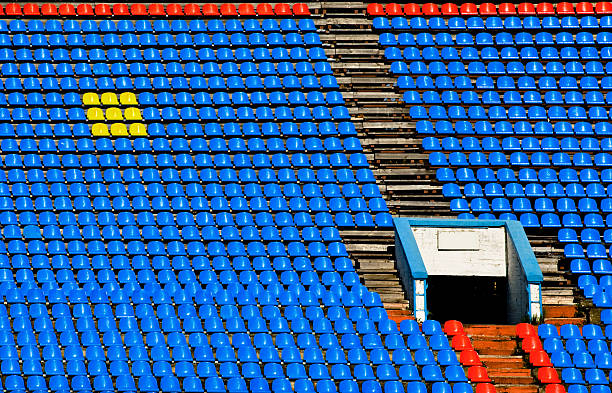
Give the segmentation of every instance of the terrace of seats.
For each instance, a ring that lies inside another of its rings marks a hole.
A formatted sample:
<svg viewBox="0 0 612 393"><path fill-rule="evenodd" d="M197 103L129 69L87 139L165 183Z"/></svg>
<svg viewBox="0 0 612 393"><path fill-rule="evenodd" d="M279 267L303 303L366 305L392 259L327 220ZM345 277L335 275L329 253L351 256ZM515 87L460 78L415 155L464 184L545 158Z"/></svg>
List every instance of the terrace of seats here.
<svg viewBox="0 0 612 393"><path fill-rule="evenodd" d="M389 319L379 295L363 285L347 251L341 232L350 229L362 232L388 228L391 219L364 154L314 24L303 5L212 7L136 5L58 7L10 4L3 7L8 20L0 22L2 99L0 103L1 196L0 319L0 380L5 391L208 391L392 392L419 391L470 393L482 372L465 372L439 323L430 320L421 327L409 319L398 324ZM470 340L456 332L466 351ZM86 16L112 17L94 21ZM141 18L168 15L170 19Z"/></svg>

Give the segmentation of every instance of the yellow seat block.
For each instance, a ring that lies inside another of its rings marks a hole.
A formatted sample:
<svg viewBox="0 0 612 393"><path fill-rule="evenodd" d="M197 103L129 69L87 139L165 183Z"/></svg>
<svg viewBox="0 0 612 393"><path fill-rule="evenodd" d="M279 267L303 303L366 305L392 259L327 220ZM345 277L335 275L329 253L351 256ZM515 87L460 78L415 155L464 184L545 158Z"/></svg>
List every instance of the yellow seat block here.
<svg viewBox="0 0 612 393"><path fill-rule="evenodd" d="M97 94L89 92L84 94L82 98L83 102L84 105L89 106L96 105L100 105L100 102Z"/></svg>
<svg viewBox="0 0 612 393"><path fill-rule="evenodd" d="M121 110L121 109L114 107L106 109L106 119L110 121L117 121L124 120Z"/></svg>
<svg viewBox="0 0 612 393"><path fill-rule="evenodd" d="M122 105L138 105L138 101L136 95L133 93L129 92L125 92L120 94L120 101Z"/></svg>
<svg viewBox="0 0 612 393"><path fill-rule="evenodd" d="M121 123L115 123L111 125L111 135L116 136L125 136L129 135L128 132L126 125Z"/></svg>
<svg viewBox="0 0 612 393"><path fill-rule="evenodd" d="M110 136L109 131L107 125L102 123L97 123L92 125L92 135L95 136Z"/></svg>
<svg viewBox="0 0 612 393"><path fill-rule="evenodd" d="M114 93L108 92L106 92L102 94L101 99L103 105L119 105L118 98L117 100L117 95Z"/></svg>
<svg viewBox="0 0 612 393"><path fill-rule="evenodd" d="M135 136L146 136L147 134L147 128L145 124L139 123L134 123L130 125L129 131L130 135Z"/></svg>
<svg viewBox="0 0 612 393"><path fill-rule="evenodd" d="M130 107L125 110L124 115L126 120L142 120L141 112L138 108Z"/></svg>
<svg viewBox="0 0 612 393"><path fill-rule="evenodd" d="M87 111L87 119L93 121L105 120L104 113L101 108L89 108Z"/></svg>

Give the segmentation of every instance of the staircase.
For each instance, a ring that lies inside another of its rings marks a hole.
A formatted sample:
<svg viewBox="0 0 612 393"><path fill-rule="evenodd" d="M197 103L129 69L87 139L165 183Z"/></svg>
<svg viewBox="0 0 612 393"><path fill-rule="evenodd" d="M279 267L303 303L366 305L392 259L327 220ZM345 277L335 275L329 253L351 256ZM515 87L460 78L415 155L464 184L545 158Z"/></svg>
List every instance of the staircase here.
<svg viewBox="0 0 612 393"><path fill-rule="evenodd" d="M533 377L531 368L525 363L523 357L518 350L518 344L514 325L466 325L464 329L471 341L474 348L478 353L487 370L489 376L492 380L498 393L538 393L539 389L537 382Z"/></svg>

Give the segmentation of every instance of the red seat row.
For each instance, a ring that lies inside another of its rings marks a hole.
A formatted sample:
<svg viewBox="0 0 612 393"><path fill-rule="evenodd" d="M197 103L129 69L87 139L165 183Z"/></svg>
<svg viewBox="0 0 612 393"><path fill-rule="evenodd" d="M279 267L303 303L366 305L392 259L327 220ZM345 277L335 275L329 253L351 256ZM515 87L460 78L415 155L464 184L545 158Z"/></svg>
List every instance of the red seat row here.
<svg viewBox="0 0 612 393"><path fill-rule="evenodd" d="M132 16L254 16L306 16L311 15L308 6L303 3L297 3L292 5L285 3L278 3L273 5L269 3L260 3L256 5L247 3L235 4L224 3L219 6L215 4L187 4L183 5L170 3L166 4L157 3L147 4L133 4L129 5L124 3L110 4L80 4L76 5L69 3L49 3L45 4L29 3L23 4L15 3L5 4L4 9L0 6L0 15L17 16L113 16L117 17Z"/></svg>
<svg viewBox="0 0 612 393"><path fill-rule="evenodd" d="M518 338L522 340L520 345L523 351L529 355L529 362L533 367L538 369L537 374L538 379L541 383L546 385L545 393L567 393L561 382L557 372L552 363L548 354L544 349L538 334L537 329L534 325L527 323L519 323L516 327L516 334Z"/></svg>
<svg viewBox="0 0 612 393"><path fill-rule="evenodd" d="M604 14L612 14L612 2L598 2L594 4L589 2L580 2L575 4L568 2L561 2L556 4L550 3L522 3L518 4L510 3L501 3L497 5L492 3L483 3L478 5L473 3L447 3L440 5L433 3L426 3L422 4L412 3L405 4L389 3L385 5L374 3L369 4L367 8L367 13L372 16L403 16L401 15L414 16L422 15L431 16L456 16L463 15L467 16L474 15L490 16L495 15L522 15L526 16L531 15L538 15L542 16L551 15L575 15Z"/></svg>

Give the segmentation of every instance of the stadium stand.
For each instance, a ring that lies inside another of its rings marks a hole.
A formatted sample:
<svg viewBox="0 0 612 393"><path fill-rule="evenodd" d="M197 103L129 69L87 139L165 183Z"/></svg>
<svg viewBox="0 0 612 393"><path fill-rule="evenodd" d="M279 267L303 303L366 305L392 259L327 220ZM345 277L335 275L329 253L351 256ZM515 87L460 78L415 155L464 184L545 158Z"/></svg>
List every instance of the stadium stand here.
<svg viewBox="0 0 612 393"><path fill-rule="evenodd" d="M610 393L612 313L609 215L612 211L612 155L609 60L612 55L612 3L388 4L322 2L309 4L9 3L0 5L0 332L0 389L7 392L198 392L537 393ZM409 314L394 262L392 215L514 219L524 224L541 265L548 267L544 320L512 326L464 325L459 321L416 321Z"/></svg>
<svg viewBox="0 0 612 393"><path fill-rule="evenodd" d="M139 4L9 4L3 5L6 20L0 20L2 91L0 98L1 199L0 318L0 377L4 391L281 392L386 392L425 391L471 393L471 382L489 381L465 372L440 323L403 320L400 325L388 317L379 295L361 283L339 230L389 229L392 219L378 189L306 4L213 5ZM466 351L470 339L460 334ZM491 386L484 384L477 391L491 391Z"/></svg>
<svg viewBox="0 0 612 393"><path fill-rule="evenodd" d="M607 2L581 3L463 4L369 4L367 11L379 36L378 43L393 75L410 119L414 124L430 167L434 169L444 197L450 200L450 209L461 218L494 218L518 220L533 233L555 233L570 271L583 295L600 314L593 320L602 324L566 324L518 325L515 333L532 366L538 368L537 377L551 392L564 391L561 382L572 392L609 392L611 308L609 244L610 165L609 62L609 32L612 4Z"/></svg>

